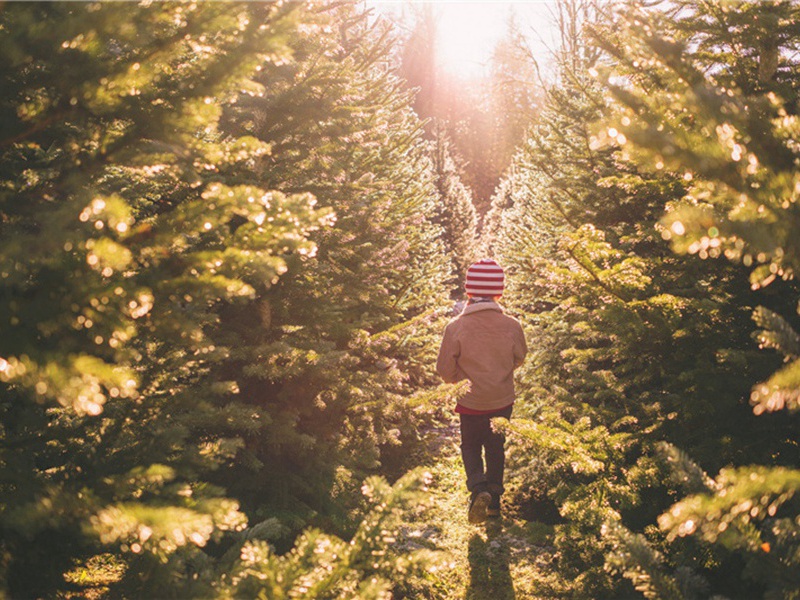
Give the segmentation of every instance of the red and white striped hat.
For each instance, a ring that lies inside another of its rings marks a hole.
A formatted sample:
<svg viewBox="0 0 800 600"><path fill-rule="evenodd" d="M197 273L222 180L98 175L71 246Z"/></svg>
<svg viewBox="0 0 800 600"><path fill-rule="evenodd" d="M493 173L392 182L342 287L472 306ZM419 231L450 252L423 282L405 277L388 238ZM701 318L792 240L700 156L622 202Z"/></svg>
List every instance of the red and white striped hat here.
<svg viewBox="0 0 800 600"><path fill-rule="evenodd" d="M467 271L465 289L466 293L470 295L487 297L490 296L499 296L503 294L504 286L504 271L493 259L483 259L470 266Z"/></svg>

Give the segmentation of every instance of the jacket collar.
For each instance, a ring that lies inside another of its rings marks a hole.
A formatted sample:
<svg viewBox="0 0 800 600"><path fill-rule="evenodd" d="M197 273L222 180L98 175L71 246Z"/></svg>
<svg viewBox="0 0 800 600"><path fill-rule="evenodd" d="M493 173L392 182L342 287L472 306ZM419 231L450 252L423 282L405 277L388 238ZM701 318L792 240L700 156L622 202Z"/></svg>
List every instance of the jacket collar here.
<svg viewBox="0 0 800 600"><path fill-rule="evenodd" d="M470 304L466 306L461 314L466 315L477 312L487 310L495 310L501 312L503 312L501 307L495 302L480 302L482 303Z"/></svg>

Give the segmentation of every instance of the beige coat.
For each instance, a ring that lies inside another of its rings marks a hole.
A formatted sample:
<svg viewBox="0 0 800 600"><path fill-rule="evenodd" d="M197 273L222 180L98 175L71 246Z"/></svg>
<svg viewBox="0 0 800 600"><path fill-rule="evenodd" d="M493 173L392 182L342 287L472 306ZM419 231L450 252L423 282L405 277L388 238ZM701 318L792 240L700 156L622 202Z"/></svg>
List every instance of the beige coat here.
<svg viewBox="0 0 800 600"><path fill-rule="evenodd" d="M513 370L522 364L527 353L527 348L522 328L517 320L504 314L500 306L492 301L468 305L462 313L448 324L445 330L437 361L437 372L448 384L467 379L471 382L470 391L458 402L463 406L477 410L491 410L504 407L514 402L515 395L513 377Z"/></svg>

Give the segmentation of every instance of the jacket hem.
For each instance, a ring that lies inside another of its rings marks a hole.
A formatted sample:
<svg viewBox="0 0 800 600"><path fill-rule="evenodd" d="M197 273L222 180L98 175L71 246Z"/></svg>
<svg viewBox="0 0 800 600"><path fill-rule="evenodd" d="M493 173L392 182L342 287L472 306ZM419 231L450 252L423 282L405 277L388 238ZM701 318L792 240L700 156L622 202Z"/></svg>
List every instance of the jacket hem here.
<svg viewBox="0 0 800 600"><path fill-rule="evenodd" d="M515 402L515 395L511 395L500 400L489 403L478 400L472 400L468 398L462 398L457 401L458 404L468 409L482 411L492 411L501 409L507 407Z"/></svg>

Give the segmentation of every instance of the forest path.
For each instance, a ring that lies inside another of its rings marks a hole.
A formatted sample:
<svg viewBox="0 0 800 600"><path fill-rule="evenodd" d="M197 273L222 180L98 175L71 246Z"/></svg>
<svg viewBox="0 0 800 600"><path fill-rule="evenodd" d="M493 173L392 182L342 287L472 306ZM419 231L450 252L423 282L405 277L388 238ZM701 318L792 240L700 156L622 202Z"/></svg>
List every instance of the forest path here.
<svg viewBox="0 0 800 600"><path fill-rule="evenodd" d="M440 551L443 564L430 576L433 582L431 593L424 596L441 600L548 600L567 597L554 571L555 548L548 544L551 529L535 521L527 521L519 516L513 507L504 506L503 515L479 525L470 524L467 520L468 495L465 484L459 446L458 423L454 421L429 433L428 454L423 464L432 474L428 500L405 526L402 533L407 542Z"/></svg>

